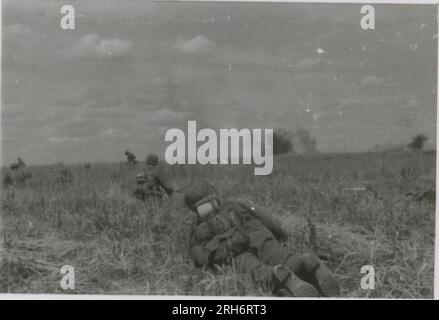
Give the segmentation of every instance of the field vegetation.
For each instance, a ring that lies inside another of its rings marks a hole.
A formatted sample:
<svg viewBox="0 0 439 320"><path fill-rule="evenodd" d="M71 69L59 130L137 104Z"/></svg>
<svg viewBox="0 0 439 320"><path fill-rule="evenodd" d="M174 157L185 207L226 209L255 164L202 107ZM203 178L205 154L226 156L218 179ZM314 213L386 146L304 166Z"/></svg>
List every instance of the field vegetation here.
<svg viewBox="0 0 439 320"><path fill-rule="evenodd" d="M273 174L266 176L255 176L250 165L201 166L197 165L164 166L178 192L161 206L137 200L133 195L136 175L144 164L130 165L95 163L72 165L31 166L15 172L2 168L0 274L0 292L9 293L135 294L146 295L212 295L251 296L271 295L266 289L255 287L247 276L236 273L232 267L224 267L215 271L195 269L187 249L188 232L195 216L185 208L182 197L185 187L193 178L205 178L212 182L224 197L238 197L252 202L270 214L288 231L290 238L286 245L292 252L318 251L340 278L343 297L432 298L433 292L435 202L435 152L412 151L408 152L385 152L346 154L281 155L275 157ZM376 274L376 287L373 291L360 289L361 269L365 264L374 266ZM68 264L75 268L75 290L65 291L60 287L60 267Z"/></svg>

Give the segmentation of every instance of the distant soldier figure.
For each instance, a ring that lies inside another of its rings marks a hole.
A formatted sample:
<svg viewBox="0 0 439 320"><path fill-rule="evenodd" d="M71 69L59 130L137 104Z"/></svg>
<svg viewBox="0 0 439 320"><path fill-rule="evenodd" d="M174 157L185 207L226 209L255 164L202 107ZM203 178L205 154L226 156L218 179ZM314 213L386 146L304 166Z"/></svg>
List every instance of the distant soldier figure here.
<svg viewBox="0 0 439 320"><path fill-rule="evenodd" d="M233 264L239 272L249 274L258 285L267 286L271 288L275 294L291 295L296 297L339 296L340 292L338 281L335 276L321 260L315 254L293 254L286 250L279 242L287 240L287 234L282 229L270 216L239 200L220 201L213 187L207 181L201 181L192 184L185 193L185 202L190 209L198 214L198 218L192 229L189 242L190 246L190 251L197 267L212 267L216 265Z"/></svg>
<svg viewBox="0 0 439 320"><path fill-rule="evenodd" d="M155 154L149 154L146 159L146 170L138 174L136 178L137 187L134 193L137 198L144 201L149 198L154 200L160 205L162 201L165 192L169 196L173 195L174 191L165 174L162 167L159 164L158 156Z"/></svg>
<svg viewBox="0 0 439 320"><path fill-rule="evenodd" d="M135 189L134 194L139 200L145 201L147 198L147 194L146 189L144 185L145 185L147 181L147 177L145 172L140 172L142 173L137 174L136 179L137 188Z"/></svg>
<svg viewBox="0 0 439 320"><path fill-rule="evenodd" d="M137 164L139 162L136 160L136 156L134 154L127 150L126 152L125 150L126 159L128 160L126 160L128 164L133 165Z"/></svg>
<svg viewBox="0 0 439 320"><path fill-rule="evenodd" d="M25 163L24 162L21 158L18 158L16 163L11 164L10 168L12 169L10 170L18 170L26 167Z"/></svg>
<svg viewBox="0 0 439 320"><path fill-rule="evenodd" d="M32 175L30 171L26 169L26 165L22 159L18 157L17 162L11 164L10 169L12 170L10 174L8 173L5 177L2 183L6 186L14 185L19 186L24 184L27 180L31 179Z"/></svg>

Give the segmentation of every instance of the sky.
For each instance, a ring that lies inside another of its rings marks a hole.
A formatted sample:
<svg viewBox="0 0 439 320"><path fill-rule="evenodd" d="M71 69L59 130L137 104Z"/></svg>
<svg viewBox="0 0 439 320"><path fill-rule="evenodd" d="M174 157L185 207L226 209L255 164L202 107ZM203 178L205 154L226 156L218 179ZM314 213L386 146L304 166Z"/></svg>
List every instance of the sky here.
<svg viewBox="0 0 439 320"><path fill-rule="evenodd" d="M116 162L124 159L123 151L129 149L143 160L148 152L157 152L162 157L167 144L163 138L169 128L187 128L187 120L196 120L199 128L286 128L291 130L306 129L316 140L320 152L363 152L382 146L407 144L415 134L426 134L432 147L436 142L437 9L432 5L375 5L375 30L364 30L360 28L361 6L352 4L183 3L172 2L120 1L35 1L2 0L2 68L1 135L2 163L10 163L19 157L32 164L92 162ZM74 4L76 19L75 30L60 29L60 7L65 4Z"/></svg>

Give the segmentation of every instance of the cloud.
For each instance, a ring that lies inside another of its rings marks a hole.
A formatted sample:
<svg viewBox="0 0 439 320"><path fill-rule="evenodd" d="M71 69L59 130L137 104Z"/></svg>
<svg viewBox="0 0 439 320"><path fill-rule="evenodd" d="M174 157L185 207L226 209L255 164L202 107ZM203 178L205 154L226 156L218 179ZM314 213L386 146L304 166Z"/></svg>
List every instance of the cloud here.
<svg viewBox="0 0 439 320"><path fill-rule="evenodd" d="M117 139L129 137L132 134L129 132L120 130L120 129L109 128L100 132L99 133L99 137L104 138L119 138Z"/></svg>
<svg viewBox="0 0 439 320"><path fill-rule="evenodd" d="M375 76L369 76L365 78L364 78L361 83L364 85L380 85L385 83L385 80L383 78Z"/></svg>
<svg viewBox="0 0 439 320"><path fill-rule="evenodd" d="M320 58L316 58L306 57L297 63L296 68L302 70L313 70L318 69L327 64L329 62L325 60Z"/></svg>
<svg viewBox="0 0 439 320"><path fill-rule="evenodd" d="M404 99L399 96L393 96L390 95L386 96L368 96L364 98L359 97L357 98L349 98L343 99L340 103L340 108L358 108L362 109L367 107L372 108L369 106L377 106L381 108L384 106L388 107L391 106L396 106L399 111L400 106L404 103Z"/></svg>
<svg viewBox="0 0 439 320"><path fill-rule="evenodd" d="M31 32L30 28L19 23L15 23L4 27L4 34L5 38L12 37L18 37L27 35Z"/></svg>
<svg viewBox="0 0 439 320"><path fill-rule="evenodd" d="M62 137L51 136L47 137L47 139L49 142L54 144L61 143L67 143L78 142L89 141L95 138L95 137L90 136L82 137Z"/></svg>
<svg viewBox="0 0 439 320"><path fill-rule="evenodd" d="M123 57L132 55L134 53L133 46L133 42L130 40L110 39L106 39L102 38L97 34L87 34L81 38L79 42L74 49L74 53L79 56L92 57Z"/></svg>
<svg viewBox="0 0 439 320"><path fill-rule="evenodd" d="M201 35L199 35L191 39L187 40L180 38L177 39L173 46L173 49L181 53L185 54L189 54L202 55L211 53L216 47L216 43L212 41Z"/></svg>
<svg viewBox="0 0 439 320"><path fill-rule="evenodd" d="M218 50L215 55L214 61L224 64L228 65L228 64L240 66L279 66L281 61L278 57L264 50L242 50L238 49L224 48L226 49Z"/></svg>
<svg viewBox="0 0 439 320"><path fill-rule="evenodd" d="M177 124L183 120L189 119L188 118L188 114L185 112L178 112L168 109L161 109L153 112L155 113L148 120L151 124L155 124L165 126L172 126Z"/></svg>

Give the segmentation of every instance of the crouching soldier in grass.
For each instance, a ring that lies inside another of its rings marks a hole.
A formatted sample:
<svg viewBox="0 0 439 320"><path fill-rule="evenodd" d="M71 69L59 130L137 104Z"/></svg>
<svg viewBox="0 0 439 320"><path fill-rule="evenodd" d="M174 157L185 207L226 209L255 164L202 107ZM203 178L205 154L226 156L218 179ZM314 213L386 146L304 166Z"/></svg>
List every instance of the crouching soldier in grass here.
<svg viewBox="0 0 439 320"><path fill-rule="evenodd" d="M126 162L129 165L136 165L138 161L136 160L136 156L134 154L127 150L126 152L125 150Z"/></svg>
<svg viewBox="0 0 439 320"><path fill-rule="evenodd" d="M256 283L264 287L270 287L276 295L288 295L296 297L334 297L339 296L340 292L338 281L335 276L321 260L315 254L291 254L279 243L289 238L283 229L268 215L238 200L220 201L213 187L207 181L199 181L192 184L185 192L185 201L188 208L197 213L197 220L192 229L189 242L190 246L190 251L197 267L212 267L216 265L234 265L238 272L249 274Z"/></svg>
<svg viewBox="0 0 439 320"><path fill-rule="evenodd" d="M166 176L165 172L161 166L159 166L159 162L158 158L156 154L149 154L146 159L146 170L138 174L136 177L137 188L134 192L135 196L142 201L151 200L156 204L160 205L162 203L165 192L169 197L173 195L174 191Z"/></svg>

